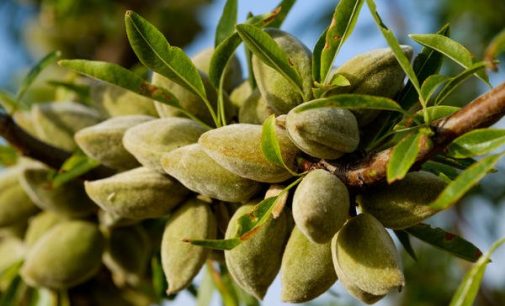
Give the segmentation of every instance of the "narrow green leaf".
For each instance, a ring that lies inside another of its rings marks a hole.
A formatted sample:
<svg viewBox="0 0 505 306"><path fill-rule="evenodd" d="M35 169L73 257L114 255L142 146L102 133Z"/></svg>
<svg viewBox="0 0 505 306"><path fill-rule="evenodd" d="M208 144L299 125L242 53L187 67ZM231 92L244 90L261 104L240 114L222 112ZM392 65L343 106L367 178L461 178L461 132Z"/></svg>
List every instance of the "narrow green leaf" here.
<svg viewBox="0 0 505 306"><path fill-rule="evenodd" d="M48 84L56 87L60 87L72 92L74 92L81 100L83 102L87 104L91 104L91 91L90 86L81 84L77 84L72 82L68 82L55 80L51 80L47 82Z"/></svg>
<svg viewBox="0 0 505 306"><path fill-rule="evenodd" d="M202 125L208 127L206 124L189 112L182 108L177 99L172 93L164 88L156 86L148 82L147 82L135 73L119 65L100 61L78 60L62 60L58 62L60 66L73 70L88 76L128 90L138 94L165 104L175 107L190 118L198 122Z"/></svg>
<svg viewBox="0 0 505 306"><path fill-rule="evenodd" d="M203 82L197 69L182 49L170 46L163 34L153 25L139 15L132 11L128 11L125 15L125 22L127 35L132 48L141 62L150 69L164 76L189 90L200 97L205 101L208 100Z"/></svg>
<svg viewBox="0 0 505 306"><path fill-rule="evenodd" d="M424 46L420 53L415 58L413 64L414 71L421 85L429 76L438 73L442 65L443 59L443 55L437 51ZM418 100L418 94L410 81L409 80L398 96L399 104L405 109L410 109ZM446 36L449 34L449 25L445 24L437 33Z"/></svg>
<svg viewBox="0 0 505 306"><path fill-rule="evenodd" d="M505 154L503 153L485 157L465 170L452 182L448 185L446 187L434 202L430 204L431 208L439 210L446 209L455 204L461 197L484 177Z"/></svg>
<svg viewBox="0 0 505 306"><path fill-rule="evenodd" d="M26 92L36 79L41 72L48 66L54 63L59 59L61 55L61 51L53 51L40 60L29 72L25 77L22 82L18 90L15 100L19 102L23 97Z"/></svg>
<svg viewBox="0 0 505 306"><path fill-rule="evenodd" d="M469 132L455 139L447 148L447 155L456 158L464 158L487 154L499 148L505 144L505 129L497 129L487 128L485 129L477 129Z"/></svg>
<svg viewBox="0 0 505 306"><path fill-rule="evenodd" d="M0 306L7 306L18 305L17 296L18 292L23 284L19 275L17 275L9 282L8 286L4 292L2 292L2 296L0 298Z"/></svg>
<svg viewBox="0 0 505 306"><path fill-rule="evenodd" d="M3 166L8 166L13 165L17 162L18 158L18 154L16 150L12 147L8 145L0 145L0 165Z"/></svg>
<svg viewBox="0 0 505 306"><path fill-rule="evenodd" d="M398 143L394 148L390 159L388 163L387 170L387 180L389 184L397 180L402 180L408 172L410 168L415 162L420 149L422 137L425 135L421 130L417 132L409 134Z"/></svg>
<svg viewBox="0 0 505 306"><path fill-rule="evenodd" d="M433 121L447 117L462 109L459 107L444 105L437 105L435 106L431 106L426 108L426 112L431 119ZM424 113L422 110L417 112L416 113L414 117L418 120L422 120Z"/></svg>
<svg viewBox="0 0 505 306"><path fill-rule="evenodd" d="M271 27L276 28L280 28L296 1L297 0L282 0L277 6L274 11L276 14L275 19L268 25Z"/></svg>
<svg viewBox="0 0 505 306"><path fill-rule="evenodd" d="M217 26L215 36L215 45L216 47L224 40L230 35L234 32L234 28L236 24L237 20L238 2L237 0L227 0Z"/></svg>
<svg viewBox="0 0 505 306"><path fill-rule="evenodd" d="M78 151L75 153L64 162L61 168L56 175L52 178L52 183L55 188L57 188L74 179L82 175L99 166L100 164L99 162L87 156L81 151Z"/></svg>
<svg viewBox="0 0 505 306"><path fill-rule="evenodd" d="M370 11L376 23L394 54L400 65L406 74L411 83L416 90L419 96L421 96L421 91L420 84L417 78L417 76L407 57L403 52L398 41L395 36L393 32L387 28L387 26L383 23L381 18L378 13L374 0L366 0ZM421 100L421 105L426 106L424 101Z"/></svg>
<svg viewBox="0 0 505 306"><path fill-rule="evenodd" d="M197 301L196 306L210 306L215 289L212 279L208 270L204 270L204 275L202 280L198 289Z"/></svg>
<svg viewBox="0 0 505 306"><path fill-rule="evenodd" d="M241 24L236 26L237 31L249 50L253 53L267 65L274 69L282 75L303 95L303 87L301 77L294 67L290 63L287 54L280 48L272 37L257 26L245 24Z"/></svg>
<svg viewBox="0 0 505 306"><path fill-rule="evenodd" d="M442 89L438 95L436 101L435 99L435 104L440 104L460 85L467 79L471 76L480 71L486 68L486 62L480 62L475 64L474 64L469 67L459 74L449 80Z"/></svg>
<svg viewBox="0 0 505 306"><path fill-rule="evenodd" d="M35 288L37 289L33 289L33 293L29 306L54 306L56 303L55 299L55 295L51 292L51 290L44 288Z"/></svg>
<svg viewBox="0 0 505 306"><path fill-rule="evenodd" d="M405 229L406 232L419 239L434 246L450 253L455 256L468 261L473 262L477 261L482 254L482 252L472 243L454 234L447 232L440 228L434 228L427 224L419 224L412 227Z"/></svg>
<svg viewBox="0 0 505 306"><path fill-rule="evenodd" d="M496 35L486 49L485 54L485 58L488 63L495 72L498 68L495 60L498 56L504 52L505 52L505 29L504 29Z"/></svg>
<svg viewBox="0 0 505 306"><path fill-rule="evenodd" d="M415 41L422 45L433 49L443 54L461 66L466 69L471 67L474 64L473 57L469 50L459 43L446 36L438 34L410 34L409 37ZM482 73L476 73L476 76L483 80L486 84L490 84L489 83L488 77L485 71Z"/></svg>
<svg viewBox="0 0 505 306"><path fill-rule="evenodd" d="M293 176L298 174L288 167L284 162L280 146L277 136L276 131L276 122L275 115L271 115L264 121L262 129L261 146L262 152L265 158L269 161L288 170Z"/></svg>
<svg viewBox="0 0 505 306"><path fill-rule="evenodd" d="M154 293L158 301L161 302L166 296L166 291L168 287L168 284L165 277L161 263L160 257L159 253L151 258L151 271L152 275L151 280Z"/></svg>
<svg viewBox="0 0 505 306"><path fill-rule="evenodd" d="M342 94L329 97L312 100L304 103L296 107L295 111L300 112L315 108L326 107L338 107L350 109L370 109L394 111L405 113L405 111L394 101L388 98L375 96L356 94Z"/></svg>
<svg viewBox="0 0 505 306"><path fill-rule="evenodd" d="M18 105L16 101L12 98L10 94L4 91L0 90L0 104L8 113L12 113L14 111L18 108Z"/></svg>
<svg viewBox="0 0 505 306"><path fill-rule="evenodd" d="M438 74L434 74L429 77L422 83L421 90L421 94L424 100L428 102L436 90L450 79L448 76Z"/></svg>
<svg viewBox="0 0 505 306"><path fill-rule="evenodd" d="M411 244L410 237L408 233L402 230L394 230L394 232L404 249L414 261L417 261L417 257L413 248Z"/></svg>
<svg viewBox="0 0 505 306"><path fill-rule="evenodd" d="M201 246L207 248L218 250L230 250L239 245L241 242L240 238L233 238L229 239L215 239L199 240L187 239L183 241L190 243L194 245Z"/></svg>
<svg viewBox="0 0 505 306"><path fill-rule="evenodd" d="M363 0L340 0L336 7L330 24L325 32L325 44L321 51L320 64L320 75L319 80L326 84L330 81L328 77L335 58L338 54L343 44L353 31L363 4Z"/></svg>
<svg viewBox="0 0 505 306"><path fill-rule="evenodd" d="M331 79L330 84L331 86L342 87L350 86L351 84L350 82L344 75L340 74L335 74Z"/></svg>
<svg viewBox="0 0 505 306"><path fill-rule="evenodd" d="M478 260L476 264L469 270L463 279L453 297L449 306L470 306L474 305L474 301L480 287L487 265L491 260L490 258L494 251L505 243L505 238L504 238L494 243L488 252Z"/></svg>
<svg viewBox="0 0 505 306"><path fill-rule="evenodd" d="M319 83L321 82L321 56L323 49L325 46L325 42L328 29L327 27L321 34L318 39L316 43L312 52L312 74L314 82Z"/></svg>
<svg viewBox="0 0 505 306"><path fill-rule="evenodd" d="M441 175L448 178L452 181L453 180L458 176L460 172L458 170L451 166L449 166L444 163L439 162L431 160L425 162L422 166L422 170L428 171L440 176Z"/></svg>
<svg viewBox="0 0 505 306"><path fill-rule="evenodd" d="M435 156L431 159L440 162L452 167L462 170L464 170L471 166L477 162L477 160L470 158L458 159L450 157L446 155L440 154L439 154Z"/></svg>

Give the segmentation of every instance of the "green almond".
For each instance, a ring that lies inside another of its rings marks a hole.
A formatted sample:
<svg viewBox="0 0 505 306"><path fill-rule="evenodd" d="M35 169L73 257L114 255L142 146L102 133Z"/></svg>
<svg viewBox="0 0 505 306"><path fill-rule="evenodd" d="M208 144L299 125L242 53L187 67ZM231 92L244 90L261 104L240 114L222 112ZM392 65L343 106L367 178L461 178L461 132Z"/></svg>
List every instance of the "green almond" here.
<svg viewBox="0 0 505 306"><path fill-rule="evenodd" d="M284 181L292 176L288 170L269 161L264 156L261 148L262 134L262 126L250 124L232 124L209 131L201 135L198 142L209 156L220 165L230 171L242 177L260 182L275 183ZM299 150L290 140L285 130L277 127L277 136L280 146L283 159L288 167L294 168L296 155L298 154Z"/></svg>
<svg viewBox="0 0 505 306"><path fill-rule="evenodd" d="M153 100L130 91L119 87L100 82L91 86L91 92L92 98L98 108L109 117L136 115L143 115L155 117L158 116Z"/></svg>
<svg viewBox="0 0 505 306"><path fill-rule="evenodd" d="M434 201L446 186L446 182L434 174L424 171L408 173L405 178L390 185L373 189L361 195L359 203L364 212L371 214L375 217L386 227L394 229L403 229L417 224L439 212L439 210L432 209L429 205Z"/></svg>
<svg viewBox="0 0 505 306"><path fill-rule="evenodd" d="M195 246L183 240L188 239L216 239L217 227L215 217L210 209L209 204L197 199L190 199L177 209L167 222L163 235L161 247L161 252L162 266L169 285L167 294L173 294L187 287L200 270L208 256L210 250L199 246Z"/></svg>
<svg viewBox="0 0 505 306"><path fill-rule="evenodd" d="M87 181L84 183L86 192L93 201L104 210L121 217L135 219L156 218L167 214L174 208L188 195L189 191L182 185L172 178L154 171L141 167L117 174L108 178L92 181Z"/></svg>
<svg viewBox="0 0 505 306"><path fill-rule="evenodd" d="M177 118L172 117L168 118L153 120L136 126L127 130L123 138L123 143L126 149L144 166L162 173L164 173L163 169L160 163L161 156L166 153L183 146L197 142L200 135L207 131L204 127L192 120L184 118Z"/></svg>
<svg viewBox="0 0 505 306"><path fill-rule="evenodd" d="M278 273L280 268L285 245L291 230L291 224L288 214L283 213L276 219L271 219L264 224L259 229L250 239L246 240L231 250L225 251L225 259L227 267L232 277L243 290L261 300ZM254 206L250 203L239 208L232 217L229 223L225 236L226 239L237 237L239 230L239 225L238 220L243 216L251 212Z"/></svg>
<svg viewBox="0 0 505 306"><path fill-rule="evenodd" d="M24 239L26 245L30 247L34 245L39 238L43 236L46 232L58 224L68 219L61 215L48 211L43 211L30 219L29 225Z"/></svg>
<svg viewBox="0 0 505 306"><path fill-rule="evenodd" d="M31 109L33 122L38 138L54 146L71 152L77 148L74 138L74 134L81 129L97 124L102 120L101 116L96 110L74 102L56 102L52 103L37 104Z"/></svg>
<svg viewBox="0 0 505 306"><path fill-rule="evenodd" d="M334 175L325 170L319 169L310 172L304 177L296 189L293 198L293 215L295 223L302 233L310 240L316 243L325 243L330 241L338 230L340 229L347 219L350 205L349 193L346 186Z"/></svg>
<svg viewBox="0 0 505 306"><path fill-rule="evenodd" d="M189 189L197 193L211 197L220 200L230 202L245 202L258 192L261 187L259 183L239 176L222 167L206 154L199 144L193 144L185 146L163 155L161 161L163 168L168 174L176 179Z"/></svg>
<svg viewBox="0 0 505 306"><path fill-rule="evenodd" d="M32 247L28 253L21 269L21 275L24 281L31 286L38 287L44 287L54 289L65 289L73 287L82 283L94 276L100 268L101 264L102 254L104 247L104 240L102 235L95 224L82 221L67 221L59 224L55 226L40 238Z"/></svg>
<svg viewBox="0 0 505 306"><path fill-rule="evenodd" d="M123 116L111 118L96 125L82 129L75 134L74 138L79 147L89 156L99 161L104 165L114 169L123 170L134 168L140 165L133 155L128 152L123 145L123 136L128 129L140 124L154 119L153 117L142 115L132 115L130 116Z"/></svg>
<svg viewBox="0 0 505 306"><path fill-rule="evenodd" d="M331 247L331 242L319 244L313 242L306 238L302 232L296 226L292 232L287 244L282 258L281 273L281 294L283 302L294 303L301 303L309 301L319 296L325 292L336 282L337 278L332 262Z"/></svg>

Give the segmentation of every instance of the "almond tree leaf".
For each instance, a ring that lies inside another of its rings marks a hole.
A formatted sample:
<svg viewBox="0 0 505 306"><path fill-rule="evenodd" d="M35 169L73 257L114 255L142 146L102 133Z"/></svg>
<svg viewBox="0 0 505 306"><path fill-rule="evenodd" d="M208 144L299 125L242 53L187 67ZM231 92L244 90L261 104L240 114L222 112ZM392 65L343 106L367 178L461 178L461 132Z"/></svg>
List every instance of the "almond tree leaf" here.
<svg viewBox="0 0 505 306"><path fill-rule="evenodd" d="M437 74L435 74L430 76L422 83L421 90L421 94L423 98L425 101L429 101L431 97L438 88L445 83L450 79L450 77L443 75Z"/></svg>
<svg viewBox="0 0 505 306"><path fill-rule="evenodd" d="M443 55L437 51L427 47L423 47L422 51L415 58L413 64L414 71L421 85L429 76L438 73L442 65L443 59ZM399 103L404 109L408 109L418 102L418 94L410 81L409 80L398 96ZM447 23L436 33L445 36L449 35L449 26Z"/></svg>
<svg viewBox="0 0 505 306"><path fill-rule="evenodd" d="M265 158L269 161L288 170L292 174L296 176L298 174L295 172L286 165L283 159L281 150L279 142L277 137L276 130L276 122L275 115L270 115L264 122L262 128L261 146L262 152Z"/></svg>
<svg viewBox="0 0 505 306"><path fill-rule="evenodd" d="M456 179L449 184L445 188L433 203L429 204L432 209L443 210L448 208L455 204L469 190L476 184L492 169L499 159L505 156L505 152L501 154L491 155L486 157L475 163L462 172L460 174Z"/></svg>
<svg viewBox="0 0 505 306"><path fill-rule="evenodd" d="M438 105L434 106L431 106L426 108L426 114L427 112L432 121L440 119L447 117L460 110L461 109L460 107L444 105ZM414 117L418 120L422 120L423 118L423 112L422 110L417 112L416 113Z"/></svg>
<svg viewBox="0 0 505 306"><path fill-rule="evenodd" d="M250 51L267 65L273 68L283 76L303 95L303 87L301 77L297 71L289 62L288 56L283 49L281 49L272 37L261 29L256 26L247 24L241 24L236 26L237 31L242 40Z"/></svg>
<svg viewBox="0 0 505 306"><path fill-rule="evenodd" d="M81 151L77 151L77 152L71 155L63 164L61 168L56 175L52 178L52 183L55 188L57 188L74 179L82 175L99 166L101 164L97 161L87 156Z"/></svg>
<svg viewBox="0 0 505 306"><path fill-rule="evenodd" d="M505 243L505 238L504 238L494 243L488 252L477 261L472 268L467 273L460 284L456 292L453 297L449 306L470 306L474 305L474 301L480 287L487 265L491 260L490 258L494 251L498 248Z"/></svg>
<svg viewBox="0 0 505 306"><path fill-rule="evenodd" d="M295 4L296 0L284 0L279 3L275 10L277 13L275 19L268 25L271 27L276 28L280 28L285 20L290 11L294 4Z"/></svg>
<svg viewBox="0 0 505 306"><path fill-rule="evenodd" d="M321 51L320 64L320 76L317 78L326 84L329 82L328 76L335 58L339 52L343 44L353 31L359 15L362 6L364 2L363 0L340 0L336 7L330 24L325 32L325 44Z"/></svg>
<svg viewBox="0 0 505 306"><path fill-rule="evenodd" d="M156 297L160 303L166 296L166 291L168 287L168 284L165 277L161 263L159 253L151 258L151 269L152 277L151 281L153 290Z"/></svg>
<svg viewBox="0 0 505 306"><path fill-rule="evenodd" d="M422 166L422 170L428 171L440 176L441 175L442 175L452 181L453 180L458 176L460 172L458 170L451 166L449 166L444 163L439 162L431 160L425 162Z"/></svg>
<svg viewBox="0 0 505 306"><path fill-rule="evenodd" d="M88 76L122 88L131 91L135 93L168 105L173 106L190 118L198 122L203 126L208 127L208 126L192 114L181 107L177 98L169 91L162 87L159 87L147 82L141 77L135 73L119 65L100 61L78 60L62 60L58 62L60 66L73 70Z"/></svg>
<svg viewBox="0 0 505 306"><path fill-rule="evenodd" d="M405 250L414 261L417 261L417 257L413 248L411 244L410 238L407 232L406 232L402 230L394 230L394 232L400 242Z"/></svg>
<svg viewBox="0 0 505 306"><path fill-rule="evenodd" d="M47 67L52 64L57 62L57 61L61 56L61 51L53 51L40 60L29 72L25 77L22 82L18 90L15 100L19 102L21 101L27 91L42 71Z"/></svg>
<svg viewBox="0 0 505 306"><path fill-rule="evenodd" d="M350 109L370 109L394 111L404 113L406 112L393 100L388 98L382 97L358 94L342 94L313 100L304 103L296 107L295 112L300 112L316 108L327 107L338 107Z"/></svg>
<svg viewBox="0 0 505 306"><path fill-rule="evenodd" d="M497 129L487 128L485 129L477 129L469 132L455 139L447 148L447 155L456 158L464 158L487 154L499 148L505 144L505 129Z"/></svg>
<svg viewBox="0 0 505 306"><path fill-rule="evenodd" d="M405 229L406 232L415 237L438 248L448 252L462 259L472 262L476 262L482 254L482 253L474 244L454 234L447 232L440 228L434 228L427 224L419 224Z"/></svg>
<svg viewBox="0 0 505 306"><path fill-rule="evenodd" d="M322 51L325 45L326 36L328 29L327 27L319 37L316 43L312 52L312 74L314 82L320 83L321 81L321 57Z"/></svg>
<svg viewBox="0 0 505 306"><path fill-rule="evenodd" d="M234 32L234 28L236 24L237 20L238 2L237 0L227 0L220 18L216 28L215 39L215 46L217 46L225 39Z"/></svg>
<svg viewBox="0 0 505 306"><path fill-rule="evenodd" d="M504 29L496 35L486 49L485 54L485 58L486 60L493 70L497 71L498 68L496 62L495 64L495 59L501 54L505 51L505 29Z"/></svg>
<svg viewBox="0 0 505 306"><path fill-rule="evenodd" d="M466 69L471 67L474 63L472 53L462 45L454 40L446 36L438 34L410 34L409 37L420 44L435 50L443 54L461 66ZM476 76L483 80L486 84L490 85L487 74L486 75L485 71L480 73L476 73Z"/></svg>
<svg viewBox="0 0 505 306"><path fill-rule="evenodd" d="M420 149L422 137L425 135L420 129L418 132L409 134L398 143L394 148L390 159L387 166L387 180L389 184L397 180L402 180L408 172L410 168L415 162Z"/></svg>
<svg viewBox="0 0 505 306"><path fill-rule="evenodd" d="M398 62L406 74L412 85L416 90L419 96L421 96L421 91L420 84L418 80L417 76L407 57L403 52L401 48L399 43L394 34L383 22L377 11L376 5L373 0L366 0L370 11L376 23L394 54ZM424 101L421 101L423 108L426 106Z"/></svg>
<svg viewBox="0 0 505 306"><path fill-rule="evenodd" d="M213 239L201 240L185 239L184 241L189 243L207 248L218 250L230 250L234 248L240 244L242 239L238 238L232 238L230 239Z"/></svg>
<svg viewBox="0 0 505 306"><path fill-rule="evenodd" d="M14 98L12 98L10 94L4 91L0 90L0 104L7 112L11 113L17 109L18 108L18 104Z"/></svg>
<svg viewBox="0 0 505 306"><path fill-rule="evenodd" d="M141 62L150 69L164 76L197 95L205 101L207 100L206 92L203 82L197 69L189 58L182 49L170 46L163 34L153 25L139 15L132 11L127 11L125 15L125 22L127 35L132 48Z"/></svg>
<svg viewBox="0 0 505 306"><path fill-rule="evenodd" d="M480 62L472 65L459 74L449 79L449 80L442 89L438 95L436 101L435 99L435 104L440 104L460 85L467 79L471 76L486 68L486 62Z"/></svg>

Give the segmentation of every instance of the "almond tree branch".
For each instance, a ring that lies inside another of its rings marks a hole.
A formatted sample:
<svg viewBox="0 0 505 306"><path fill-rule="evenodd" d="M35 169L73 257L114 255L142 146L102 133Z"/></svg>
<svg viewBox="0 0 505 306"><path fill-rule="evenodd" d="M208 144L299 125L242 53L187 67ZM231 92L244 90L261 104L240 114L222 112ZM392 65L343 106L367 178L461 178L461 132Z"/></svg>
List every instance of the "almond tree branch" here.
<svg viewBox="0 0 505 306"><path fill-rule="evenodd" d="M416 167L429 159L434 155L444 150L448 144L457 137L477 128L485 128L490 126L505 116L505 83L503 83L473 101L454 114L446 118L433 122L432 127L434 134L430 137L427 136L422 139L420 151L416 161ZM333 163L323 160L316 162L305 161L302 165L303 170L308 170L321 168L329 171L337 176L349 187L359 189L368 187L385 181L387 174L387 165L392 153L392 147L385 150L372 154L364 158L351 163L335 162Z"/></svg>
<svg viewBox="0 0 505 306"><path fill-rule="evenodd" d="M71 155L71 153L52 146L33 137L16 124L12 117L4 112L0 111L0 136L19 151L23 156L28 157L41 162L54 169L60 169L63 164ZM83 179L90 179L90 180L102 178L112 175L114 171L104 166L100 166L92 170L82 176Z"/></svg>

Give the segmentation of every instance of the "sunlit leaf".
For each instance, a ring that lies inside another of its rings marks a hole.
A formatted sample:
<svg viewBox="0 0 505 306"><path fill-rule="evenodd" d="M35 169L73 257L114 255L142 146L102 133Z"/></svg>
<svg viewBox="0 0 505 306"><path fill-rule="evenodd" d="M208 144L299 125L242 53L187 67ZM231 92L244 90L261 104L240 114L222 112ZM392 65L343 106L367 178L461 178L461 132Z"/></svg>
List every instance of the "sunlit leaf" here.
<svg viewBox="0 0 505 306"><path fill-rule="evenodd" d="M125 15L125 22L127 35L131 46L140 61L147 67L171 80L202 98L206 103L209 110L215 119L212 108L208 102L204 85L199 73L189 57L179 48L171 46L161 32L153 25L139 15L132 11L128 11Z"/></svg>
<svg viewBox="0 0 505 306"><path fill-rule="evenodd" d="M237 0L227 0L217 26L215 36L215 46L217 46L230 35L234 32L234 28L236 24L237 20L238 2Z"/></svg>
<svg viewBox="0 0 505 306"><path fill-rule="evenodd" d="M431 106L426 108L426 112L431 120L433 121L450 116L461 109L460 107L444 105L438 105L434 106ZM421 110L416 113L414 118L421 120L423 117L424 113L425 112Z"/></svg>
<svg viewBox="0 0 505 306"><path fill-rule="evenodd" d="M467 79L479 71L482 71L486 66L486 62L480 62L475 64L474 64L469 67L459 74L454 77L450 78L450 79L444 86L438 95L436 101L435 99L435 104L440 104L460 85Z"/></svg>
<svg viewBox="0 0 505 306"><path fill-rule="evenodd" d="M336 7L330 24L325 32L325 44L321 51L320 66L321 64L320 75L316 80L325 83L329 83L328 76L335 58L338 54L343 44L353 31L363 4L363 0L340 0Z"/></svg>
<svg viewBox="0 0 505 306"><path fill-rule="evenodd" d="M277 130L276 123L275 115L270 115L264 122L262 128L261 146L262 152L265 158L269 161L288 170L292 175L297 175L294 171L287 166L283 159L280 145L277 137L276 130Z"/></svg>
<svg viewBox="0 0 505 306"><path fill-rule="evenodd" d="M239 238L233 238L229 239L207 239L205 240L187 239L183 241L190 243L194 245L201 246L207 248L219 250L230 250L237 246L241 243L241 239Z"/></svg>
<svg viewBox="0 0 505 306"><path fill-rule="evenodd" d="M18 108L17 102L12 98L10 94L4 91L0 90L0 104L7 112L11 113Z"/></svg>
<svg viewBox="0 0 505 306"><path fill-rule="evenodd" d="M443 59L443 55L437 51L427 47L423 47L422 51L415 58L413 64L414 71L420 84L424 83L426 79L430 76L438 73L442 65ZM399 103L404 109L408 109L418 102L418 94L410 81L409 80L398 96ZM438 34L446 36L449 34L449 25L445 24L437 33Z"/></svg>
<svg viewBox="0 0 505 306"><path fill-rule="evenodd" d="M421 142L422 138L425 134L421 130L417 132L409 134L398 143L394 148L387 166L387 180L390 184L396 180L400 180L405 177L410 168L415 162L421 146Z"/></svg>
<svg viewBox="0 0 505 306"><path fill-rule="evenodd" d="M444 75L434 74L427 78L423 83L421 87L421 94L422 96L425 101L429 101L431 97L438 88L450 79L449 77Z"/></svg>
<svg viewBox="0 0 505 306"><path fill-rule="evenodd" d="M95 168L101 164L99 162L87 156L80 151L75 153L65 161L61 168L52 180L52 183L55 188L57 188L74 179L77 178Z"/></svg>
<svg viewBox="0 0 505 306"><path fill-rule="evenodd" d="M485 129L477 129L469 132L455 139L447 148L447 155L456 158L464 158L487 154L505 145L505 129L496 129L489 128Z"/></svg>
<svg viewBox="0 0 505 306"><path fill-rule="evenodd" d="M321 82L321 57L322 51L325 45L326 36L328 29L326 29L319 37L316 43L312 52L312 72L313 80L316 82Z"/></svg>
<svg viewBox="0 0 505 306"><path fill-rule="evenodd" d="M296 107L295 111L300 112L315 108L328 107L338 107L350 109L370 109L394 111L405 113L404 111L394 100L383 97L366 95L356 94L341 94L334 96L312 100L304 103Z"/></svg>
<svg viewBox="0 0 505 306"><path fill-rule="evenodd" d="M284 0L279 3L274 11L276 11L277 12L275 18L269 25L269 27L278 28L280 28L296 1L297 0Z"/></svg>
<svg viewBox="0 0 505 306"><path fill-rule="evenodd" d="M426 224L419 224L412 227L405 229L406 232L415 237L423 241L452 254L453 255L468 261L473 262L477 261L482 254L482 252L472 243L454 234L447 232L440 228L434 228Z"/></svg>
<svg viewBox="0 0 505 306"><path fill-rule="evenodd" d="M456 292L453 297L449 306L470 306L474 305L474 301L476 297L485 272L486 267L491 260L490 258L494 251L498 248L505 243L505 238L495 242L486 254L479 259L474 265L467 273L460 284Z"/></svg>
<svg viewBox="0 0 505 306"><path fill-rule="evenodd" d="M418 94L419 96L421 92L420 84L418 80L417 76L407 57L404 53L399 43L394 34L383 22L377 11L377 9L374 0L366 0L371 13L376 23L394 54L400 65ZM421 102L423 107L427 105L422 101Z"/></svg>
<svg viewBox="0 0 505 306"><path fill-rule="evenodd" d="M290 82L299 92L303 94L303 87L301 77L294 67L289 62L288 57L284 50L279 47L279 46L272 37L261 29L255 26L246 24L241 24L236 26L237 32L250 51L267 65L273 68Z"/></svg>
<svg viewBox="0 0 505 306"><path fill-rule="evenodd" d="M462 172L461 172L459 176L447 186L432 204L430 204L431 208L439 210L446 209L453 205L461 198L491 170L501 157L505 156L505 153L485 157Z"/></svg>
<svg viewBox="0 0 505 306"><path fill-rule="evenodd" d="M461 66L466 69L471 67L474 63L472 53L462 45L454 40L446 36L438 34L410 34L409 37L415 41L422 45L433 49L443 54ZM489 84L487 73L483 72L484 73L476 73L477 76L482 79L485 83Z"/></svg>
<svg viewBox="0 0 505 306"><path fill-rule="evenodd" d="M59 59L61 55L61 51L53 51L40 60L29 72L25 77L22 82L18 90L15 100L21 101L24 95L39 75L45 68L54 63Z"/></svg>

